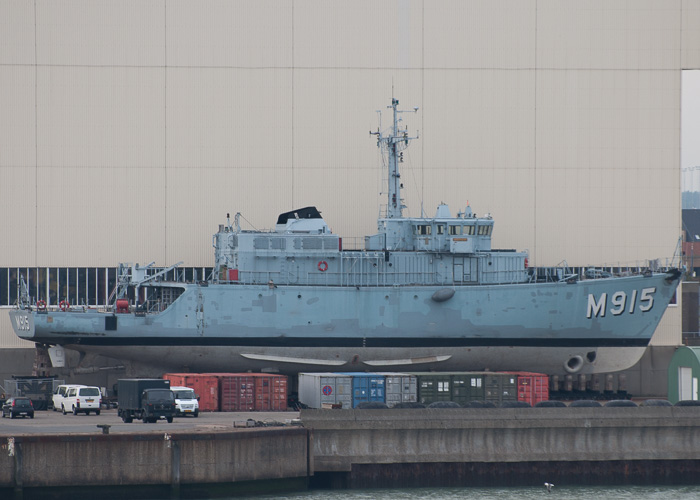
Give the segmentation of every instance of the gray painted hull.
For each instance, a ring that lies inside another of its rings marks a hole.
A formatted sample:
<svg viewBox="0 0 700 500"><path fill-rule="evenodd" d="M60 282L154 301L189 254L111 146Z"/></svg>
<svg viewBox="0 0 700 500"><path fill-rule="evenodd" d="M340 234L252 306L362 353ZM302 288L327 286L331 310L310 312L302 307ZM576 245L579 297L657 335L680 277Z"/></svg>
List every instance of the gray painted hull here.
<svg viewBox="0 0 700 500"><path fill-rule="evenodd" d="M117 314L95 311L11 311L12 323L18 337L45 344L55 344L114 357L200 371L277 370L281 372L348 370L406 371L411 369L468 370L520 370L553 373L596 373L617 371L630 367L641 357L680 281L659 273L648 277L636 276L554 283L500 285L458 286L450 299L438 303L430 297L444 287L432 286L373 287L279 286L233 284L185 285L183 294L163 312L138 316L133 313Z"/></svg>

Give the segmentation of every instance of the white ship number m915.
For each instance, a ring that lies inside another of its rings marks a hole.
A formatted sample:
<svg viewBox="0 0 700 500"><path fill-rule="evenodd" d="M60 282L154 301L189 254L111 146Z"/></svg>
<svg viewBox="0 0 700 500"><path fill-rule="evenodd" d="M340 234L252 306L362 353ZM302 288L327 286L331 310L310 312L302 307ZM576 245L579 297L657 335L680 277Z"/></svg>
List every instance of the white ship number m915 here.
<svg viewBox="0 0 700 500"><path fill-rule="evenodd" d="M626 309L629 314L635 313L635 309L642 312L646 312L652 309L654 303L654 299L653 295L656 291L656 287L643 288L637 301L638 290L633 290L630 298L625 291L618 291L612 294L610 298L610 307L609 312L616 316L621 315ZM587 318L598 317L605 317L608 304L608 293L602 293L597 301L593 293L588 295Z"/></svg>

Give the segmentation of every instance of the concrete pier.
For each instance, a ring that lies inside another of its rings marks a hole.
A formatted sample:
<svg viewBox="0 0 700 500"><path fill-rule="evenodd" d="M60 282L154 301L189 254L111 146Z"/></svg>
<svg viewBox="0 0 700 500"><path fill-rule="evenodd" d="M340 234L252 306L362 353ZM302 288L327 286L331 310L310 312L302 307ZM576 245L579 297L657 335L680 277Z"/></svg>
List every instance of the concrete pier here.
<svg viewBox="0 0 700 500"><path fill-rule="evenodd" d="M307 489L307 479L313 472L308 450L309 434L305 428L240 429L235 431L152 433L43 435L3 437L0 449L0 497L28 500L36 498L75 498L76 494L98 493L101 498L206 498L244 492L268 492Z"/></svg>
<svg viewBox="0 0 700 500"><path fill-rule="evenodd" d="M697 483L700 471L700 407L655 407L621 408L603 407L596 408L457 409L302 411L301 418L306 427L313 430L313 455L315 474L312 485L347 488L508 484L517 485L540 485L546 481L572 484L653 483Z"/></svg>

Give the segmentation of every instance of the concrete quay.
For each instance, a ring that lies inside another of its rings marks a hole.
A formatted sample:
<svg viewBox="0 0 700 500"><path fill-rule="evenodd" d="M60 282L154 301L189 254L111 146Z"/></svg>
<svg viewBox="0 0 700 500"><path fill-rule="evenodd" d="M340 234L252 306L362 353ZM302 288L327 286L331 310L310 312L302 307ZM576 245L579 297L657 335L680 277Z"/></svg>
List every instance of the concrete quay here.
<svg viewBox="0 0 700 500"><path fill-rule="evenodd" d="M277 414L280 427L238 428L246 419L237 414L203 414L197 419L176 419L175 424L124 424L111 412L89 417L38 412L35 419L0 421L0 498L31 500L35 498L73 498L87 494L107 499L201 498L313 488L357 488L431 486L540 485L547 481L557 484L698 484L700 480L700 407L655 407L621 408L593 408L322 410L302 410L298 415L304 427L281 424L298 414ZM110 425L110 434L102 434L97 425Z"/></svg>
<svg viewBox="0 0 700 500"><path fill-rule="evenodd" d="M156 424L122 424L116 414L96 417L67 416L37 412L34 420L3 420L0 424L0 498L23 500L98 497L104 499L207 498L246 493L264 493L306 489L313 465L309 460L309 431L299 426L236 428L233 423L246 424L239 414L204 414L196 419L177 419L175 424L160 422ZM62 428L67 425L73 426L72 432L45 432L46 428ZM26 432L28 425L39 419L45 423L32 432ZM104 434L100 426L109 425L109 434ZM25 431L18 434L12 433L13 428Z"/></svg>
<svg viewBox="0 0 700 500"><path fill-rule="evenodd" d="M313 430L312 450L315 476L312 484L333 488L484 485L542 485L545 481L563 484L699 484L700 476L700 407L603 407L595 408L455 409L381 410L348 410L344 411L302 410L301 419L305 427Z"/></svg>

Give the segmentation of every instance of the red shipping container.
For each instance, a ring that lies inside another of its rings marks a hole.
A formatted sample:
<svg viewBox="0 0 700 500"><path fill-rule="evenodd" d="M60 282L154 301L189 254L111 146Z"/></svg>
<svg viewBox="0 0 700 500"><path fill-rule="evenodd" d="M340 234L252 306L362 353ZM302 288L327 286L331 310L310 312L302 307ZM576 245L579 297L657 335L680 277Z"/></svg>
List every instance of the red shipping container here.
<svg viewBox="0 0 700 500"><path fill-rule="evenodd" d="M208 374L218 378L219 388L219 393L220 411L254 411L254 397L255 379L249 373L214 373Z"/></svg>
<svg viewBox="0 0 700 500"><path fill-rule="evenodd" d="M252 374L255 378L255 411L286 411L287 407L288 387L288 381L287 377L283 375L258 373Z"/></svg>
<svg viewBox="0 0 700 500"><path fill-rule="evenodd" d="M287 407L288 384L286 376L274 374L254 373L214 373L209 375L217 376L219 383L219 402L221 411L285 411Z"/></svg>
<svg viewBox="0 0 700 500"><path fill-rule="evenodd" d="M545 374L526 372L516 372L517 377L518 397L518 401L524 401L533 406L541 401L545 401L549 399L549 377Z"/></svg>
<svg viewBox="0 0 700 500"><path fill-rule="evenodd" d="M199 397L199 411L219 411L219 394L218 379L210 374L184 373L169 373L162 376L170 381L171 386L184 386L194 389L195 394Z"/></svg>

